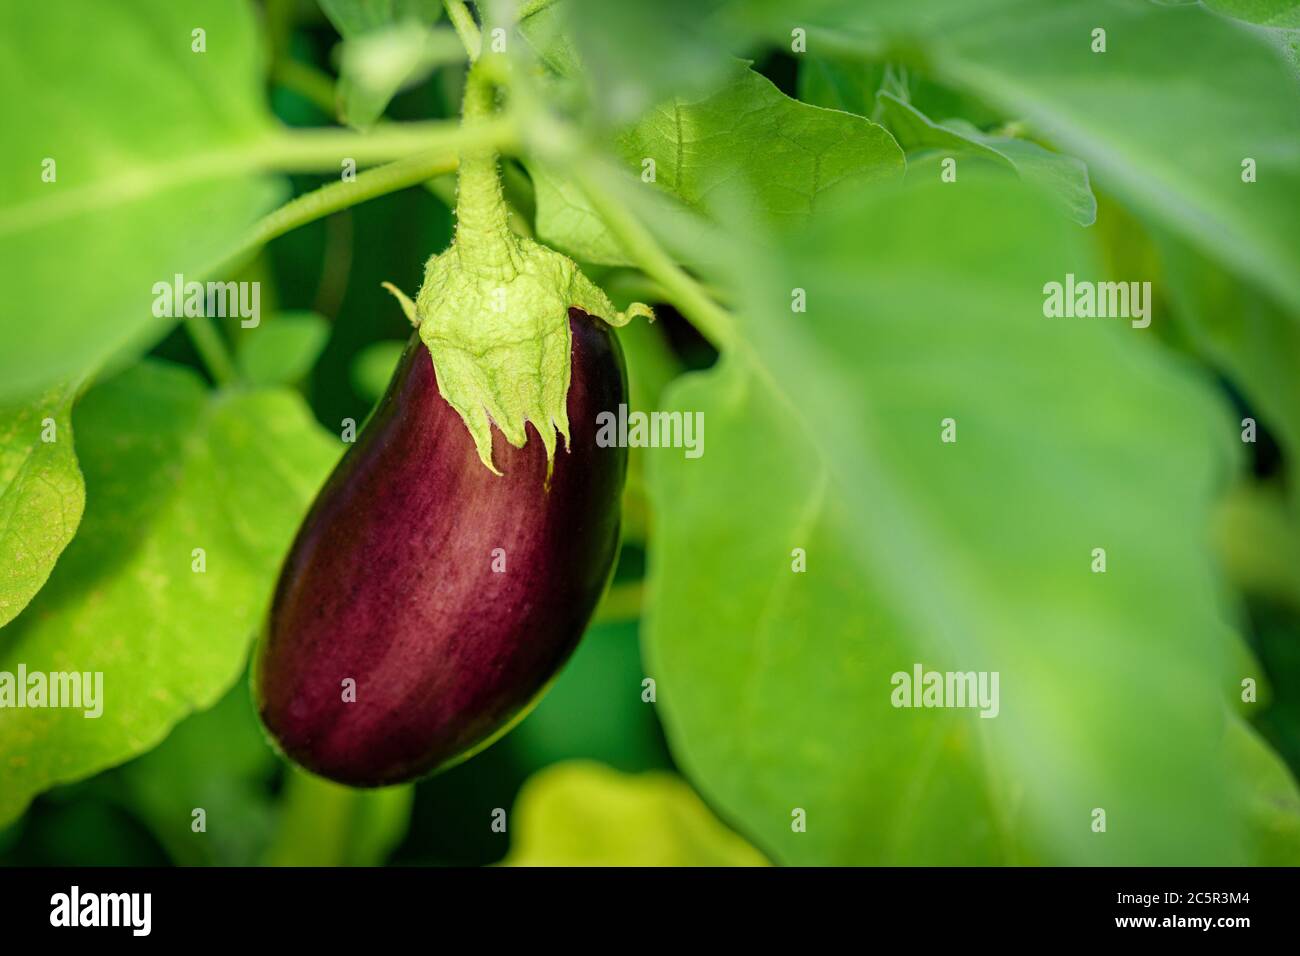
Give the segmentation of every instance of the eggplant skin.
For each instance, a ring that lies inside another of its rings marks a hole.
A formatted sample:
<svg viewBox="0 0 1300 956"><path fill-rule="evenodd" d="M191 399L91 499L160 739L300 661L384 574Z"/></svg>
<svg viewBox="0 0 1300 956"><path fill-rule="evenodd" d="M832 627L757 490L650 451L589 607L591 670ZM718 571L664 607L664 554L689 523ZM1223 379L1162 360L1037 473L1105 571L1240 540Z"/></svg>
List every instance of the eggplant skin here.
<svg viewBox="0 0 1300 956"><path fill-rule="evenodd" d="M571 308L572 371L567 400L571 446L557 449L549 484L545 448L535 431L519 449L493 429L493 457L502 477L484 467L462 418L439 394L432 359L417 335L412 337L384 398L322 489L301 528L283 567L253 668L254 695L262 722L286 756L314 773L351 786L380 786L408 781L457 763L491 743L527 713L574 650L608 582L618 550L626 448L597 446L596 416L626 401L626 372L617 340L606 323ZM355 701L344 700L347 679L355 680Z"/></svg>

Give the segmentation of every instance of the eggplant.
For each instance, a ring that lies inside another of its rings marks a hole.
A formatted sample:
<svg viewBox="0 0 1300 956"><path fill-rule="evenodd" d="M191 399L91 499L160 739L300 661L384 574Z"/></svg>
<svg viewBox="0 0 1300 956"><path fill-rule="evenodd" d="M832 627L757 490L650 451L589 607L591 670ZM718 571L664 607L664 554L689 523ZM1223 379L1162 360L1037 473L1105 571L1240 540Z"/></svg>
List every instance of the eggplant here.
<svg viewBox="0 0 1300 956"><path fill-rule="evenodd" d="M491 456L502 475L488 470L462 417L440 394L433 358L418 334L413 335L384 398L322 489L301 528L283 567L254 666L254 694L261 720L284 755L314 773L351 786L372 787L407 781L455 765L488 745L527 714L575 648L611 575L619 545L621 492L627 466L626 448L598 446L596 416L627 401L626 374L618 341L605 321L570 307L571 375L566 399L569 444L552 458L539 439L515 447L493 428Z"/></svg>

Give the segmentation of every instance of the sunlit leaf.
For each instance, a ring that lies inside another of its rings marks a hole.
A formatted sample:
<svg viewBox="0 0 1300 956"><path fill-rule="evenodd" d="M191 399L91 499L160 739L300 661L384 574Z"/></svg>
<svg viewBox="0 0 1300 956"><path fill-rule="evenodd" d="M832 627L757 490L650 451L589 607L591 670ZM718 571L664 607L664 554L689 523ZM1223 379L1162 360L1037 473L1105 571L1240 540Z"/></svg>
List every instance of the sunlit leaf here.
<svg viewBox="0 0 1300 956"><path fill-rule="evenodd" d="M88 392L74 411L78 453L86 480L87 502L81 528L37 598L0 633L0 671L102 673L102 716L88 719L82 709L18 708L0 710L0 821L10 820L37 793L53 785L79 779L150 749L182 718L217 701L241 673L249 643L260 623L283 555L310 500L340 451L340 444L324 434L296 394L269 390L210 395L193 372L149 361Z"/></svg>
<svg viewBox="0 0 1300 956"><path fill-rule="evenodd" d="M55 387L33 402L18 406L0 406L0 628L13 619L41 588L79 524L85 500L84 485L75 452L71 422L73 389Z"/></svg>
<svg viewBox="0 0 1300 956"><path fill-rule="evenodd" d="M550 766L525 783L510 819L511 851L504 863L515 866L761 866L767 864L761 854L722 824L687 785L674 775L655 771L628 776L593 762L575 761Z"/></svg>
<svg viewBox="0 0 1300 956"><path fill-rule="evenodd" d="M748 69L733 68L733 78L706 97L690 101L677 99L657 107L619 137L619 151L625 167L696 212L708 213L710 199L720 192L743 189L746 199L766 222L790 228L806 220L829 189L845 183L863 185L902 176L903 154L886 129L864 118L804 104L785 96L769 80ZM552 171L540 166L532 170L537 191L537 228L540 237L585 261L607 264L629 264L626 253L608 233L579 190Z"/></svg>

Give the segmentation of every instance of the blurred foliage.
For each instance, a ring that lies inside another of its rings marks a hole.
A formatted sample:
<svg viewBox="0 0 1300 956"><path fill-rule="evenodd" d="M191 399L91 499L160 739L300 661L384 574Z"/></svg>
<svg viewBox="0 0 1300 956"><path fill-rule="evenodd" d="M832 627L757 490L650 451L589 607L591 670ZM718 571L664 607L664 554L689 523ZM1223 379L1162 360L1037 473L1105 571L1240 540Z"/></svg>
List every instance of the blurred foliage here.
<svg viewBox="0 0 1300 956"><path fill-rule="evenodd" d="M154 283L207 276L253 219L284 196L281 187L269 178L248 174L249 158L265 143L273 122L259 89L262 67L255 15L249 4L214 0L179 5L167 0L137 0L127 12L108 15L99 0L71 0L55 4L5 4L0 7L0 85L24 94L8 99L5 126L15 147L0 153L0 181L6 182L0 256L7 276L6 315L23 318L0 323L0 399L79 377L122 349L134 356L155 343L168 328L154 313ZM58 38L89 31L96 40L72 52ZM192 32L199 21L205 25L207 52L192 53ZM210 162L211 145L218 140L229 153L225 162ZM43 181L41 171L46 161L54 161L56 181ZM58 183L66 184L58 201L47 202Z"/></svg>
<svg viewBox="0 0 1300 956"><path fill-rule="evenodd" d="M535 769L563 760L588 757L625 772L671 766L652 704L644 700L642 683L646 676L641 664L635 620L592 626L571 661L541 703L507 740L512 751L518 752L521 763Z"/></svg>
<svg viewBox="0 0 1300 956"><path fill-rule="evenodd" d="M766 866L763 856L718 821L691 788L674 775L659 773L624 775L595 763L579 761L555 764L533 777L521 792L511 820L512 849L504 864L516 866Z"/></svg>
<svg viewBox="0 0 1300 956"><path fill-rule="evenodd" d="M280 807L280 823L271 846L260 862L275 866L372 866L382 864L407 831L414 788L408 785L372 790L359 790L342 786L291 768Z"/></svg>
<svg viewBox="0 0 1300 956"><path fill-rule="evenodd" d="M1229 652L1205 541L1214 497L1229 471L1234 433L1204 383L1127 344L1128 323L1043 321L1041 277L1096 273L1083 236L1043 198L1013 182L968 175L951 184L929 182L888 194L842 196L834 211L763 259L746 314L766 378L727 358L709 376L681 380L667 402L702 409L713 428L713 452L697 462L661 456L651 470L652 500L664 519L652 554L649 641L675 751L689 775L724 811L745 822L781 862L1075 863L1237 859L1241 813L1228 801L1225 766L1206 748L1224 718L1204 702L1222 697ZM931 669L1000 672L1004 697L996 720L980 721L971 712L894 710L883 688L916 661ZM807 314L791 324L782 295L799 282L814 290ZM1092 807L1104 807L1124 839L1099 838L1087 828ZM1104 545L1112 563L1105 576L1090 573L1091 548ZM794 806L808 809L808 833L793 833L785 821ZM806 549L809 570L792 574L793 548ZM953 445L938 440L949 415L960 430ZM746 674L744 681L721 682L718 673Z"/></svg>
<svg viewBox="0 0 1300 956"><path fill-rule="evenodd" d="M398 90L423 78L437 63L454 61L460 52L459 43L450 31L433 31L429 29L443 14L442 0L321 0L322 8L345 42L338 57L340 78L337 84L341 118L353 126L364 127L376 122ZM439 42L443 37L451 43Z"/></svg>
<svg viewBox="0 0 1300 956"><path fill-rule="evenodd" d="M258 724L249 695L247 679L242 679L211 709L185 720L154 750L98 779L104 792L148 827L178 865L249 865L260 859L276 830L276 802L272 789L279 765ZM195 814L202 810L201 827Z"/></svg>
<svg viewBox="0 0 1300 956"><path fill-rule="evenodd" d="M251 385L292 385L298 383L315 364L329 334L329 326L324 318L312 312L290 312L276 315L259 327L257 332L248 336L237 356L240 369L245 380Z"/></svg>
<svg viewBox="0 0 1300 956"><path fill-rule="evenodd" d="M378 401L384 393L400 358L406 346L405 342L397 340L384 340L369 344L356 355L351 371L351 383L359 395L373 403Z"/></svg>
<svg viewBox="0 0 1300 956"><path fill-rule="evenodd" d="M1011 171L1028 181L1039 185L1059 200L1069 215L1083 226L1091 225L1096 219L1096 200L1089 185L1086 166L1079 160L1053 152L1035 143L1009 136L986 135L965 120L949 120L946 124L934 122L906 101L886 90L877 96L881 119L908 154L908 175L914 178L935 178L936 172L927 160L961 156Z"/></svg>

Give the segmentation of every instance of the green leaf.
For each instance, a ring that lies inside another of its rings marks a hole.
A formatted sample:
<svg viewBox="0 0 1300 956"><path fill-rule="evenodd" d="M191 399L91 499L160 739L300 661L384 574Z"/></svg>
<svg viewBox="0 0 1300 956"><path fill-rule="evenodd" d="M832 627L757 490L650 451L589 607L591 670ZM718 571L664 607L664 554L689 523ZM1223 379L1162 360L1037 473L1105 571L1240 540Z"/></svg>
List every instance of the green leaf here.
<svg viewBox="0 0 1300 956"><path fill-rule="evenodd" d="M432 24L440 18L443 10L443 0L320 0L320 4L327 17L343 37L350 38L397 22L410 21Z"/></svg>
<svg viewBox="0 0 1300 956"><path fill-rule="evenodd" d="M1257 282L1293 308L1300 308L1300 151L1295 148L1296 115L1300 115L1300 88L1293 69L1264 36L1198 8L1110 0L1080 5L1052 0L939 0L926 4L896 0L865 5L847 0L819 3L811 21L835 32L838 46L855 46L871 58L892 47L927 65L945 83L972 91L1028 123L1038 135L1086 161L1095 184L1188 237L1196 246ZM786 16L785 5L770 0L762 5L775 31ZM1258 163L1258 182L1242 182L1242 162L1249 157ZM1107 51L1092 53L1092 30L1106 29ZM1205 71L1206 64L1233 64L1232 70Z"/></svg>
<svg viewBox="0 0 1300 956"><path fill-rule="evenodd" d="M904 155L886 129L864 118L804 104L787 97L762 75L738 67L730 81L704 98L691 101L678 98L655 109L617 139L622 163L645 181L652 160L655 186L697 212L708 213L710 199L721 191L742 192L764 222L785 229L804 223L828 189L847 182L860 186L901 176ZM537 228L539 237L584 261L616 265L631 264L577 189L543 167L531 168L537 191Z"/></svg>
<svg viewBox="0 0 1300 956"><path fill-rule="evenodd" d="M325 345L330 333L329 323L324 317L312 312L289 312L278 314L250 334L238 353L238 363L245 380L254 385L268 385L293 384L299 381L309 372Z"/></svg>
<svg viewBox="0 0 1300 956"><path fill-rule="evenodd" d="M70 418L75 389L55 387L33 402L18 406L0 406L0 628L15 618L45 583L59 556L75 534L84 507L85 489L77 461Z"/></svg>
<svg viewBox="0 0 1300 956"><path fill-rule="evenodd" d="M158 362L145 362L87 393L74 411L77 447L88 490L86 510L79 533L63 555L48 583L24 612L0 633L0 672L102 672L102 716L88 719L77 709L7 709L0 712L0 822L14 818L35 794L56 784L80 779L153 748L187 714L213 705L236 679L270 596L278 567L308 504L339 452L339 445L324 434L296 393L268 390L210 395L193 372Z"/></svg>
<svg viewBox="0 0 1300 956"><path fill-rule="evenodd" d="M1263 26L1282 29L1300 29L1300 3L1295 0L1205 0L1205 6L1214 11L1230 17Z"/></svg>
<svg viewBox="0 0 1300 956"><path fill-rule="evenodd" d="M339 785L292 768L288 778L276 837L263 862L272 866L381 866L407 833L415 787L408 785L371 790L359 790Z"/></svg>
<svg viewBox="0 0 1300 956"><path fill-rule="evenodd" d="M810 105L847 112L862 116L871 117L875 108L877 92L884 78L885 68L881 65L834 59L809 54L799 58L798 99Z"/></svg>
<svg viewBox="0 0 1300 956"><path fill-rule="evenodd" d="M432 30L420 23L408 21L374 30L344 43L340 56L342 118L352 126L365 129L377 121L397 93L422 81L438 66L463 61L465 53L459 39L451 29Z"/></svg>
<svg viewBox="0 0 1300 956"><path fill-rule="evenodd" d="M398 362L406 346L406 341L386 340L372 343L360 351L354 359L350 371L351 382L358 394L372 402L377 401L385 392L396 368Z"/></svg>
<svg viewBox="0 0 1300 956"><path fill-rule="evenodd" d="M658 0L654 3L610 3L605 0L564 0L526 17L519 26L528 43L547 66L566 78L582 73L581 93L591 100L598 113L613 123L628 123L671 95L697 96L725 78L731 69L731 54L743 53L754 31L743 19L725 18L729 0Z"/></svg>
<svg viewBox="0 0 1300 956"><path fill-rule="evenodd" d="M1067 213L1082 225L1090 225L1096 220L1097 204L1089 183L1086 165L1075 158L1061 155L1029 141L1008 136L988 135L964 121L955 120L940 124L932 121L914 107L891 93L882 91L877 98L882 108L881 121L892 131L904 151L936 149L946 154L953 153L968 154L1003 166L1030 182L1043 186L1049 194L1057 197ZM913 172L909 159L909 175Z"/></svg>
<svg viewBox="0 0 1300 956"><path fill-rule="evenodd" d="M675 757L703 794L775 858L786 863L1201 863L1243 860L1243 811L1231 798L1220 739L1233 656L1208 538L1212 503L1230 460L1232 430L1203 385L1169 363L1125 320L1044 318L1044 282L1098 274L1081 233L1034 190L972 177L850 197L769 253L738 248L749 269L740 323L749 341L708 374L684 377L665 397L665 406L703 411L711 439L698 461L663 452L649 461L657 533L651 555L647 653ZM895 708L894 674L927 671L999 673L1000 710L991 720L971 709ZM807 313L790 316L790 289L807 291ZM1108 814L1107 833L1090 829L1096 807ZM1106 574L1092 572L1098 546L1110 556ZM947 418L957 422L956 443L940 440ZM806 813L806 833L791 829L795 810ZM796 548L805 550L807 571L795 572Z"/></svg>
<svg viewBox="0 0 1300 956"><path fill-rule="evenodd" d="M1300 354L1300 321L1280 308L1272 299L1173 236L1158 236L1159 253L1169 291L1181 324L1195 348L1211 365L1222 370L1247 398L1265 426L1277 435L1290 461L1300 461L1300 376L1297 372L1297 358Z"/></svg>
<svg viewBox="0 0 1300 956"><path fill-rule="evenodd" d="M1296 70L1300 72L1300 3L1295 0L1205 0L1205 7L1223 15L1263 27L1267 38L1274 42Z"/></svg>
<svg viewBox="0 0 1300 956"><path fill-rule="evenodd" d="M567 18L564 4L556 2L544 5L522 17L518 25L519 32L536 58L546 67L561 77L571 78L578 75L582 68L566 22Z"/></svg>
<svg viewBox="0 0 1300 956"><path fill-rule="evenodd" d="M338 93L342 118L353 127L366 128L379 119L396 93L426 75L436 64L464 56L459 41L451 31L433 31L428 28L440 18L443 6L439 0L320 0L323 10L345 41L342 47Z"/></svg>
<svg viewBox="0 0 1300 956"><path fill-rule="evenodd" d="M0 396L27 396L58 381L76 380L117 351L143 350L171 330L173 319L153 317L154 283L202 279L225 258L239 237L280 194L278 183L247 171L272 125L264 108L258 39L251 4L219 0L179 4L166 0L140 0L126 4L71 0L58 3L0 5L0 88L23 91L12 98L5 125L11 147L0 154L0 279L6 291L5 311L15 319L0 324ZM69 60L67 36L94 37ZM192 52L192 30L205 29L206 52Z"/></svg>
<svg viewBox="0 0 1300 956"><path fill-rule="evenodd" d="M763 856L723 825L686 784L673 774L654 771L630 776L589 761L571 761L546 768L529 779L521 791L509 824L513 837L511 852L503 863L514 866L766 866Z"/></svg>

